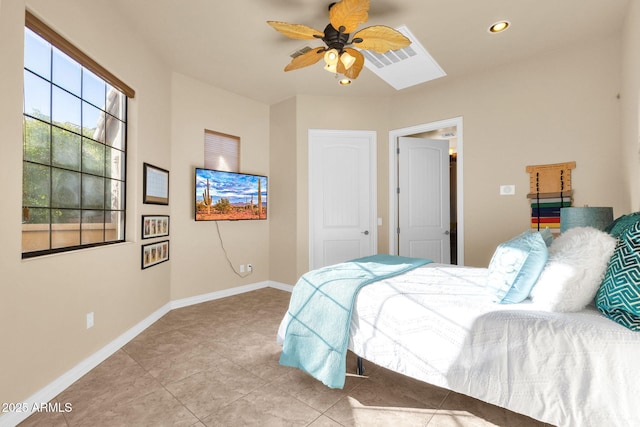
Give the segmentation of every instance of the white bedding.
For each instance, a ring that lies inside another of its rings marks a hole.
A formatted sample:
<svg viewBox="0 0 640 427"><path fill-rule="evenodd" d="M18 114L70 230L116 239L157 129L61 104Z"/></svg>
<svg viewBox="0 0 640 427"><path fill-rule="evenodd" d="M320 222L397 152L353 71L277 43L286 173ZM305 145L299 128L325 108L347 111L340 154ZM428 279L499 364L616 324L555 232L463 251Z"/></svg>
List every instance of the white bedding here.
<svg viewBox="0 0 640 427"><path fill-rule="evenodd" d="M423 381L465 394L557 426L640 426L640 386L638 382L640 371L640 334L631 331L600 315L594 307L575 313L550 313L540 311L529 301L519 304L503 305L492 303L483 288L487 269L455 266L433 263L396 277L364 286L356 299L352 316L349 348L358 355L379 365ZM288 319L285 315L278 334L281 343Z"/></svg>

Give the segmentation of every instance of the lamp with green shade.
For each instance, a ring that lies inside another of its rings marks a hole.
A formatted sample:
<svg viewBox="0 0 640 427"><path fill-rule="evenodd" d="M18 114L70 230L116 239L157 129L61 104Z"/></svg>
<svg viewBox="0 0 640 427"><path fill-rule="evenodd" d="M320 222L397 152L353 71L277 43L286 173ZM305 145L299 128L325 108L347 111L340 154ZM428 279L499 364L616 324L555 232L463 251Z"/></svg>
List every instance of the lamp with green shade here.
<svg viewBox="0 0 640 427"><path fill-rule="evenodd" d="M613 220L613 207L592 207L586 206L584 207L568 207L560 209L560 231L563 232L571 228L578 227L592 227L603 231L607 226L611 224Z"/></svg>

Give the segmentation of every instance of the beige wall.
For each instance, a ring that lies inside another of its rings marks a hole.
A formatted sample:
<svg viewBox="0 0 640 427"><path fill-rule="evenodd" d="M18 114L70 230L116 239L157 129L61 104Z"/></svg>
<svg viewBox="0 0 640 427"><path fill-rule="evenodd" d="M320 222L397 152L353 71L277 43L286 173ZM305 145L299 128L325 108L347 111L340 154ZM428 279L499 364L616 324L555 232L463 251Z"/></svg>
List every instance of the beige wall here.
<svg viewBox="0 0 640 427"><path fill-rule="evenodd" d="M269 251L270 273L270 279L276 282L290 285L295 283L299 276L296 267L298 249L296 227L298 188L296 162L297 155L296 134L296 109L297 103L295 97L271 106L270 113L270 196L269 200L271 209Z"/></svg>
<svg viewBox="0 0 640 427"><path fill-rule="evenodd" d="M631 205L630 210L635 211L640 211L640 79L640 1L630 1L623 31L622 44L622 89L621 94L622 116L622 131L621 136L622 146L621 165L623 169L623 183L620 187L620 192L628 194Z"/></svg>
<svg viewBox="0 0 640 427"><path fill-rule="evenodd" d="M487 266L496 245L529 227L530 213L528 204L529 176L525 171L526 165L532 165L576 161L577 166L572 174L574 205L613 206L617 215L630 210L628 193L618 190L624 179L621 163L620 136L620 102L617 98L620 88L620 39L615 37L593 43L577 44L488 72L450 80L442 79L431 83L421 90L411 91L392 98L390 128L399 128L459 116L463 116L464 146L464 209L465 265ZM516 184L516 196L498 196L500 184Z"/></svg>
<svg viewBox="0 0 640 427"><path fill-rule="evenodd" d="M0 272L0 323L4 328L2 349L0 353L0 402L19 402L42 388L119 336L168 302L170 295L170 262L142 271L140 267L140 213L170 213L167 207L153 207L141 203L141 164L145 161L163 167L170 167L170 75L118 18L109 16L108 0L68 1L68 8L60 8L59 3L46 0L30 0L26 3L30 10L136 90L136 98L130 102L127 175L129 183L127 197L127 243L21 261L20 220L22 165L22 86L24 17L25 1L2 1L0 12L0 94L0 128L2 132L0 180L3 189L2 208L0 212ZM95 313L95 327L86 330L86 315L89 311ZM90 19L96 9L100 9L101 19Z"/></svg>
<svg viewBox="0 0 640 427"><path fill-rule="evenodd" d="M378 227L378 252L388 253L388 205L386 196L380 201L380 194L388 194L388 137L389 99L376 97L354 98L299 96L271 107L271 180L279 184L274 191L272 229L270 238L271 254L271 279L288 284L295 284L298 278L309 270L308 187L308 129L355 130L372 130L376 132L378 178L377 183L378 191L377 216L383 219L383 226Z"/></svg>
<svg viewBox="0 0 640 427"><path fill-rule="evenodd" d="M268 106L204 84L180 74L173 74L171 89L172 94L171 107L172 136L171 161L171 300L200 295L269 279L269 221L258 221L194 222L194 171L196 167L204 167L204 130L206 129L240 137L241 153L241 172L269 175L269 110ZM238 272L240 264L252 263L254 270L252 274L242 278L233 272L224 254L217 230L218 225L230 261ZM272 206L269 193L268 216L273 217ZM269 190L273 191L274 184L269 182Z"/></svg>
<svg viewBox="0 0 640 427"><path fill-rule="evenodd" d="M335 129L364 129L377 131L378 161L378 216L383 219L383 226L378 228L378 252L388 253L388 211L389 131L456 117L463 117L464 151L463 191L464 205L465 265L487 266L497 245L529 227L530 215L528 198L529 176L524 169L529 165L576 161L578 167L573 171L574 205L613 206L617 216L630 211L627 191L616 191L625 180L621 162L620 99L621 50L619 36L604 40L573 45L489 72L453 79L441 79L419 88L402 91L392 98L340 98L297 96L295 116L272 116L273 125L296 121L297 200L289 200L287 207L296 211L297 259L296 276L308 271L308 198L306 194L308 169L307 131L312 128ZM516 196L498 196L500 184L516 184Z"/></svg>
<svg viewBox="0 0 640 427"><path fill-rule="evenodd" d="M378 178L377 183L377 216L383 219L383 226L378 227L378 252L388 254L388 208L387 197L379 197L388 193L388 138L390 107L389 99L376 97L352 98L298 96L296 113L297 139L296 147L297 155L297 230L297 277L309 270L309 236L308 225L309 221L308 202L308 129L360 130L370 130L376 132Z"/></svg>

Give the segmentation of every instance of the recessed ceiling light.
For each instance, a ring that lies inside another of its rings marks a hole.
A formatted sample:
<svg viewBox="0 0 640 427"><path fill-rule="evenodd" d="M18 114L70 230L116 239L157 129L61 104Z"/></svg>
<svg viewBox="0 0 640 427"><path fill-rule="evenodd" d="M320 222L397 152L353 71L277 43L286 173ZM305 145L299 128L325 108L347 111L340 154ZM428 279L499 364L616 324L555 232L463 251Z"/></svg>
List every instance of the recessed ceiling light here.
<svg viewBox="0 0 640 427"><path fill-rule="evenodd" d="M491 33L499 33L504 31L510 26L510 22L505 20L503 20L495 23L489 27L488 31Z"/></svg>
<svg viewBox="0 0 640 427"><path fill-rule="evenodd" d="M339 84L342 85L349 85L353 82L350 79L346 78L339 80Z"/></svg>

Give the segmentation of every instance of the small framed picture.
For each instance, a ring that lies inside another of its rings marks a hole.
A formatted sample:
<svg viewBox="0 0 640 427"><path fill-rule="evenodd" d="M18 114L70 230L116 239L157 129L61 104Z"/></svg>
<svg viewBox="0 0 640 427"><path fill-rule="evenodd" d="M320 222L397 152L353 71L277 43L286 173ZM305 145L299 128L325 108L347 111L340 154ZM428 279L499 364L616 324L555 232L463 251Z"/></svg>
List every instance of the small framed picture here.
<svg viewBox="0 0 640 427"><path fill-rule="evenodd" d="M143 163L143 203L148 204L169 205L169 171L146 163Z"/></svg>
<svg viewBox="0 0 640 427"><path fill-rule="evenodd" d="M164 262L169 260L169 239L164 241L142 245L142 251L141 268L144 269Z"/></svg>
<svg viewBox="0 0 640 427"><path fill-rule="evenodd" d="M152 238L169 236L169 224L170 220L168 215L142 215L142 239L147 239Z"/></svg>

